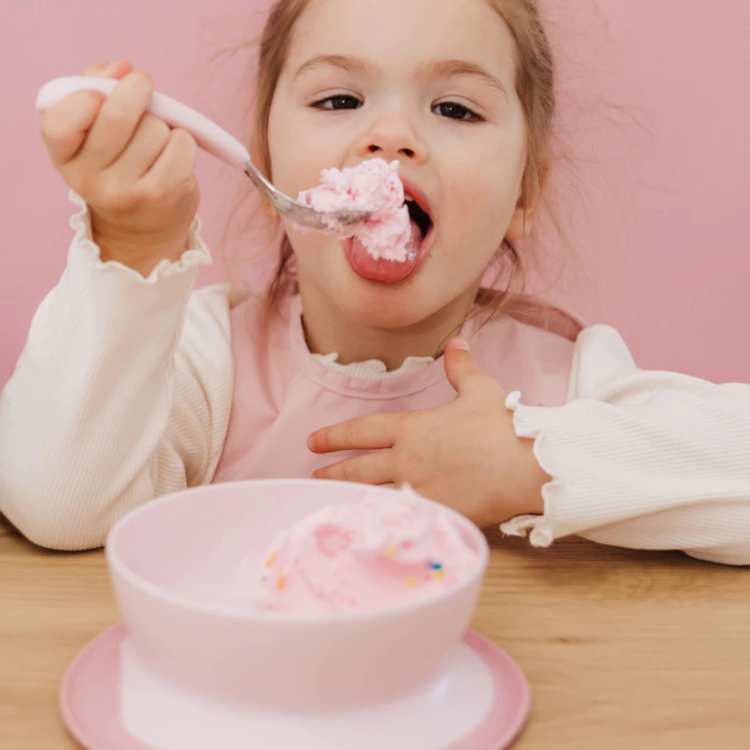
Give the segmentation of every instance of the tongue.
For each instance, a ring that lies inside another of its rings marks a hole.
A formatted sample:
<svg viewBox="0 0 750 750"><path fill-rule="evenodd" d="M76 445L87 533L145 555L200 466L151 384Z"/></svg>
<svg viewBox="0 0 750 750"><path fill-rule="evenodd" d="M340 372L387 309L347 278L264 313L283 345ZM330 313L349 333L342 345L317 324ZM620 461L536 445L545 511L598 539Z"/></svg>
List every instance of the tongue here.
<svg viewBox="0 0 750 750"><path fill-rule="evenodd" d="M419 227L413 219L411 223L412 236L407 248L407 259L402 262L381 258L376 260L370 255L365 247L356 236L346 244L346 257L355 272L364 278L385 283L394 283L404 280L414 271L419 260L419 248L423 238Z"/></svg>

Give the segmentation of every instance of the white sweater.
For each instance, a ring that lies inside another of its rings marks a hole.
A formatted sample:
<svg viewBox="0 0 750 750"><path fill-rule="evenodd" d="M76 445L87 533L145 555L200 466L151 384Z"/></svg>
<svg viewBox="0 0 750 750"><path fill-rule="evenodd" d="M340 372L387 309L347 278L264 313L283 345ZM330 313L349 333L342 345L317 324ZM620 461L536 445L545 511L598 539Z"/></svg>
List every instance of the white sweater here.
<svg viewBox="0 0 750 750"><path fill-rule="evenodd" d="M69 198L81 208L69 221L75 232L64 274L36 312L24 350L0 400L0 510L32 541L51 548L78 550L102 546L109 528L129 510L157 496L211 482L221 453L231 410L233 372L229 325L230 289L224 284L193 291L198 266L212 259L199 235L200 219L193 221L190 248L177 263L162 262L147 279L117 262L102 263L90 233L90 217L84 201L71 191ZM518 517L500 526L506 534L529 535L532 545L545 546L571 533L605 544L642 549L680 549L697 558L735 565L750 564L750 385L718 385L683 374L638 370L621 336L610 326L596 325L585 329L576 341L567 403L560 407L529 407L512 402L516 434L535 439L535 455L552 480L544 486L545 515ZM363 376L378 377L377 365L354 365ZM407 370L424 363L409 361Z"/></svg>

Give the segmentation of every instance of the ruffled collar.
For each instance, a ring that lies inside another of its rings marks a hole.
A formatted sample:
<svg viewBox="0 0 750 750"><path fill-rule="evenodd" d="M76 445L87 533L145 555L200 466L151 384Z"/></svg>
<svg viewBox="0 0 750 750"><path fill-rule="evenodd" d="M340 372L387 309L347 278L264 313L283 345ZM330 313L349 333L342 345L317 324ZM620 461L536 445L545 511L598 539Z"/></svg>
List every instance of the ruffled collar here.
<svg viewBox="0 0 750 750"><path fill-rule="evenodd" d="M435 362L435 358L428 356L409 356L397 370L389 372L384 362L374 359L342 365L337 362L338 353L332 353L327 355L312 354L315 359L333 371L349 377L370 381L383 380L393 380L420 371Z"/></svg>

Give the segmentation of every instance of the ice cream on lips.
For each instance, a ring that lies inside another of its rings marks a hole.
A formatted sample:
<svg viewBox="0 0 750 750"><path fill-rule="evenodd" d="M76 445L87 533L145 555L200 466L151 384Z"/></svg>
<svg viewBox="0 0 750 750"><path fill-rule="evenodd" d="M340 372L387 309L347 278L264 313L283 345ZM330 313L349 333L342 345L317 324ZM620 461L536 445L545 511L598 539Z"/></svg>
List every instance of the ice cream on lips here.
<svg viewBox="0 0 750 750"><path fill-rule="evenodd" d="M258 607L263 610L302 613L340 613L380 609L425 598L451 587L468 576L477 566L479 552L469 544L449 514L438 506L425 500L406 485L390 498L376 492L358 502L329 505L304 519L279 536L269 553L264 565Z"/></svg>
<svg viewBox="0 0 750 750"><path fill-rule="evenodd" d="M419 244L422 234L418 225L411 220L410 213L405 203L404 187L398 175L399 162L395 160L389 163L379 158L367 160L352 168L322 170L320 186L300 192L298 200L321 212L329 212L344 208L372 212L372 216L366 221L352 227L344 227L332 216L327 218L328 226L326 231L343 239L356 236L373 260L384 259L403 263Z"/></svg>

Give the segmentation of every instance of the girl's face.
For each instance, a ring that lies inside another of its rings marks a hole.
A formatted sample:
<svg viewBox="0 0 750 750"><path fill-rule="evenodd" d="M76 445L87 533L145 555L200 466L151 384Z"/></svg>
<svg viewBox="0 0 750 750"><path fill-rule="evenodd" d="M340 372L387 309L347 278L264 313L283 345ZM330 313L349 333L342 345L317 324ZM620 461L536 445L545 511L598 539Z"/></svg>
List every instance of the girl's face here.
<svg viewBox="0 0 750 750"><path fill-rule="evenodd" d="M341 240L319 233L299 233L287 221L284 225L296 255L300 290L304 298L326 305L333 317L376 329L408 328L452 308L469 309L485 268L505 238L520 238L523 214L519 201L526 157L524 116L515 91L514 39L505 23L485 0L314 0L296 24L293 42L272 103L268 133L273 183L293 198L302 190L318 185L321 169L352 167L373 157L400 161L399 174L409 192L428 210L434 227L423 243L416 266L405 267L406 279L385 283L369 278L349 262Z"/></svg>

